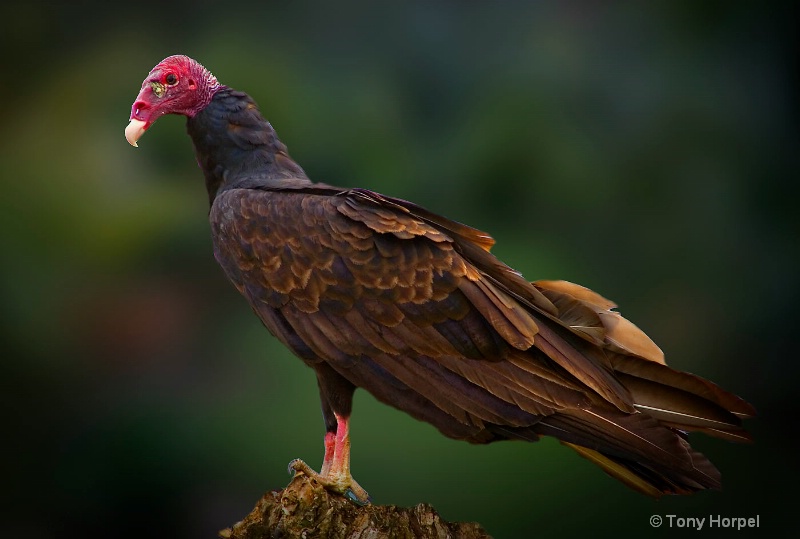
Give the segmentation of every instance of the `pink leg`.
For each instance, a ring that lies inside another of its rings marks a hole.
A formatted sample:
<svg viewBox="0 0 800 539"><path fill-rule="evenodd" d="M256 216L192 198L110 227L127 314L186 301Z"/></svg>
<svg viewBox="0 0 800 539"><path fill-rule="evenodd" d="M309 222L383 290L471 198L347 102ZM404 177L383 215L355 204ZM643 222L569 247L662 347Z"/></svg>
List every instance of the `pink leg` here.
<svg viewBox="0 0 800 539"><path fill-rule="evenodd" d="M326 477L329 475L331 466L333 459L335 450L336 438L336 433L332 432L327 432L324 439L325 452L322 467L320 473L321 476Z"/></svg>
<svg viewBox="0 0 800 539"><path fill-rule="evenodd" d="M345 477L352 481L350 473L350 454L349 423L348 418L335 414L337 421L337 428L333 456L328 476L333 480Z"/></svg>
<svg viewBox="0 0 800 539"><path fill-rule="evenodd" d="M337 424L337 433L327 432L324 439L325 453L321 473L316 473L306 463L299 459L292 461L289 466L297 472L301 472L314 479L327 488L341 494L345 495L353 501L359 504L364 505L369 503L368 493L353 479L350 470L350 455L349 418L336 414Z"/></svg>

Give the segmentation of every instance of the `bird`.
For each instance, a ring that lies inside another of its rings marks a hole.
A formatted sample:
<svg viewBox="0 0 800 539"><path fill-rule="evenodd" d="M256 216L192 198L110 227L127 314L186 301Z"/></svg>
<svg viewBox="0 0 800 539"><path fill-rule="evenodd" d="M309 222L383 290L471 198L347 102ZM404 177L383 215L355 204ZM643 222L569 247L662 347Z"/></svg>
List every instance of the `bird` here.
<svg viewBox="0 0 800 539"><path fill-rule="evenodd" d="M751 404L704 378L667 367L662 350L639 328L620 314L615 303L586 287L563 280L530 281L490 253L495 240L489 234L437 214L411 202L362 188L342 188L310 180L248 94L219 83L211 72L189 56L173 54L149 71L133 104L125 136L133 147L158 118L167 114L183 115L208 192L214 258L266 328L316 374L325 429L323 462L318 472L298 458L289 467L358 504L370 503L369 493L352 478L349 435L354 391L361 387L380 401L434 426L446 437L481 445L504 440L538 441L541 437L553 437L632 489L653 497L722 488L720 472L705 456L690 447L688 433L698 432L735 442L752 441L742 422L756 414Z"/></svg>

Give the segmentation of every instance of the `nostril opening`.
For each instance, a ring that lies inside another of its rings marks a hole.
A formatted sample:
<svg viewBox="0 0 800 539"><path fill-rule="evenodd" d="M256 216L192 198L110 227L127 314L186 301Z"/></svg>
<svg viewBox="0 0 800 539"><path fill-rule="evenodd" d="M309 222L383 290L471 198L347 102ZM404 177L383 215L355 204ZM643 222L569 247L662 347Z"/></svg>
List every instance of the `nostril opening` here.
<svg viewBox="0 0 800 539"><path fill-rule="evenodd" d="M143 101L138 101L134 103L132 112L132 116L138 119L139 116L142 111L147 109L148 107L147 103Z"/></svg>

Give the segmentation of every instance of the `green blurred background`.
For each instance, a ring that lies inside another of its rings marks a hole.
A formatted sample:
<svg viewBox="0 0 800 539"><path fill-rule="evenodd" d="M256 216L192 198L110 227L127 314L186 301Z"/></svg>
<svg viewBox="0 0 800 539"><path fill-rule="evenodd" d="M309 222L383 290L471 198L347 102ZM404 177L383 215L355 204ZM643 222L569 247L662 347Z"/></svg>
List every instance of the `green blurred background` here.
<svg viewBox="0 0 800 539"><path fill-rule="evenodd" d="M693 437L723 472L726 490L655 502L631 492L556 442L475 447L449 439L358 392L352 429L354 474L379 504L431 503L449 520L478 520L496 537L615 535L619 537L671 536L681 530L649 527L651 514L759 516L763 531L790 531L796 502L797 332L798 170L796 9L787 2L567 3L432 3L354 4L274 2L46 3L11 0L0 8L3 73L0 85L2 189L0 200L3 446L1 530L4 537L211 537L246 514L264 492L287 484L286 465L294 457L320 462L323 430L313 374L270 337L218 268L211 253L205 189L181 118L165 117L132 150L123 137L131 105L147 72L166 55L185 52L203 62L224 83L249 92L313 180L366 188L407 199L491 233L498 241L494 252L531 279L563 278L584 284L617 301L621 310L660 343L671 365L708 377L753 402L761 415L749 424L758 441L749 447Z"/></svg>

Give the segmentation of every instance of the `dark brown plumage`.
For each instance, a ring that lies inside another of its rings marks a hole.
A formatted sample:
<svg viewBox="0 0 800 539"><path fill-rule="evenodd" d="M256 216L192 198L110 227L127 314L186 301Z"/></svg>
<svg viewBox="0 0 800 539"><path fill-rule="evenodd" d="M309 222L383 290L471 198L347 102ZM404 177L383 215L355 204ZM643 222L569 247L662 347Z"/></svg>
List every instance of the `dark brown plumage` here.
<svg viewBox="0 0 800 539"><path fill-rule="evenodd" d="M215 258L267 328L316 372L326 426L326 453L320 475L298 460L293 466L363 503L367 495L350 477L348 424L354 388L364 388L380 400L438 428L444 435L477 443L511 439L534 441L543 435L555 437L630 486L651 496L720 487L720 474L706 458L689 447L685 432L698 431L735 441L749 440L740 420L755 413L749 404L704 379L666 367L661 350L638 328L612 310L616 305L584 287L562 281L529 282L488 252L494 242L487 234L437 215L408 202L361 189L344 189L311 182L288 153L249 96L219 85L210 73L190 58L170 56L151 71L133 107L131 126L125 131L132 144L161 113L184 113L209 192Z"/></svg>

